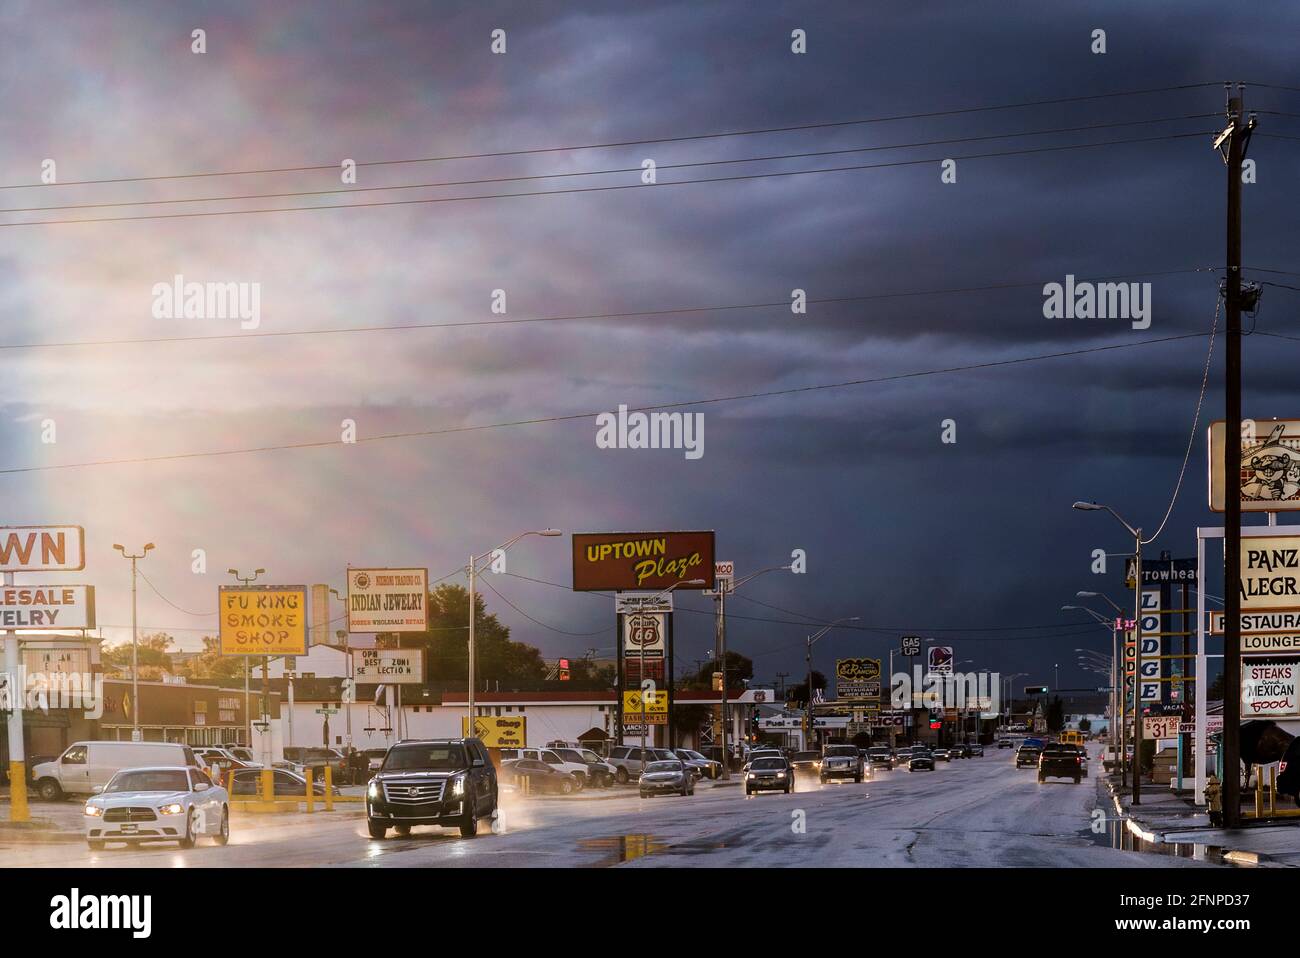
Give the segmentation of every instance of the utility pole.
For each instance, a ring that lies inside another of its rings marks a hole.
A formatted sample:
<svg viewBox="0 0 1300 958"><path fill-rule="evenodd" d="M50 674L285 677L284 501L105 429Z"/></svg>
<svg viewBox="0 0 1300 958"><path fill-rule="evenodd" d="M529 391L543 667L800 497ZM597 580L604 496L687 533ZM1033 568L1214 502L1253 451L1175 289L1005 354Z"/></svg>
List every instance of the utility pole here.
<svg viewBox="0 0 1300 958"><path fill-rule="evenodd" d="M1224 827L1238 827L1240 815L1240 744L1239 739L1241 683L1240 634L1240 577L1241 519L1239 481L1241 458L1240 434L1241 416L1241 288L1242 166L1248 141L1256 123L1255 117L1244 118L1242 88L1239 83L1236 97L1228 86L1227 126L1213 143L1224 158L1227 173L1225 317L1226 321L1224 483L1224 584L1225 618L1223 646L1224 662L1224 723L1222 739L1224 777L1222 798Z"/></svg>
<svg viewBox="0 0 1300 958"><path fill-rule="evenodd" d="M132 741L143 741L139 721L138 660L137 588L137 561L142 558L155 547L153 543L146 543L140 554L128 554L122 545L114 544L114 548L131 561L132 579L132 728Z"/></svg>
<svg viewBox="0 0 1300 958"><path fill-rule="evenodd" d="M9 761L10 813L10 822L30 822L30 815L27 797L27 775L25 755L23 708L26 689L21 660L18 632L14 631L3 631L9 715L7 733ZM3 577L5 586L14 585L14 572L6 572Z"/></svg>

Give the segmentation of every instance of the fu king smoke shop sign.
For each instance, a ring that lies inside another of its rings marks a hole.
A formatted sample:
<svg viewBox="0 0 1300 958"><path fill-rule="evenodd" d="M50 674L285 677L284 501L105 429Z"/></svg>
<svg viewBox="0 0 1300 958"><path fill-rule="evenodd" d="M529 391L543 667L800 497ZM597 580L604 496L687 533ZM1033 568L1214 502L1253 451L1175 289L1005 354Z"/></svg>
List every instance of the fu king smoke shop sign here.
<svg viewBox="0 0 1300 958"><path fill-rule="evenodd" d="M218 600L220 648L222 655L307 655L307 587L302 585L275 585L271 586L220 586Z"/></svg>
<svg viewBox="0 0 1300 958"><path fill-rule="evenodd" d="M1300 678L1300 657L1277 657L1266 659L1244 659L1242 663L1241 718L1283 718L1300 716L1300 693L1296 687Z"/></svg>
<svg viewBox="0 0 1300 958"><path fill-rule="evenodd" d="M427 610L428 578L427 568L349 568L348 573L348 633L423 632L428 628Z"/></svg>
<svg viewBox="0 0 1300 958"><path fill-rule="evenodd" d="M703 581L703 585L688 588L711 590L715 588L714 531L687 531L679 532L573 534L573 591L661 591L682 582L698 579Z"/></svg>
<svg viewBox="0 0 1300 958"><path fill-rule="evenodd" d="M96 627L95 616L94 587L87 585L42 585L38 586L0 586L0 628L51 631L67 629L92 629Z"/></svg>

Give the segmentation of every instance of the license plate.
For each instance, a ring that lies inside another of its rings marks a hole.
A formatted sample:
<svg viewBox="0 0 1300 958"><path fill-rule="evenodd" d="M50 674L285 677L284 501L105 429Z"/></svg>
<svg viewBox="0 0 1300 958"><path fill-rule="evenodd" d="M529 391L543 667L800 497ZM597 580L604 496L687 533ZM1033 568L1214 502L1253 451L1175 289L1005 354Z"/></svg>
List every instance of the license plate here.
<svg viewBox="0 0 1300 958"><path fill-rule="evenodd" d="M123 833L133 833L137 831L138 827L136 824L123 824L119 830Z"/></svg>

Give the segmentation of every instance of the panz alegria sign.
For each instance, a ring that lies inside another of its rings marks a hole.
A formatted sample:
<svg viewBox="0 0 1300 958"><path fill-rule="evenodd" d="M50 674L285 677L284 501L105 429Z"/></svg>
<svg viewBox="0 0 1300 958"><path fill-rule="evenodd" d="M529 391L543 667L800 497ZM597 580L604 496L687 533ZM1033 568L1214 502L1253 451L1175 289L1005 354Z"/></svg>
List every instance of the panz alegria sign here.
<svg viewBox="0 0 1300 958"><path fill-rule="evenodd" d="M578 591L659 591L684 581L702 579L706 585L693 588L714 589L714 531L686 531L680 532L573 534L573 590Z"/></svg>

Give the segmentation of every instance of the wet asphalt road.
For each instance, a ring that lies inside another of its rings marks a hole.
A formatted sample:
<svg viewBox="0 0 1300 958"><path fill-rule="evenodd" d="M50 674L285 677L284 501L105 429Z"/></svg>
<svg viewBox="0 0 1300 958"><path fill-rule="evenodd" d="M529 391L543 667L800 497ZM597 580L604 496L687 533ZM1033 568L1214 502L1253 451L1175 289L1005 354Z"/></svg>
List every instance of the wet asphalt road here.
<svg viewBox="0 0 1300 958"><path fill-rule="evenodd" d="M1095 778L1037 784L1033 769L1014 770L1009 752L990 750L986 757L941 764L935 772L881 771L862 785L803 783L793 796L776 793L746 797L740 787L701 787L693 797L604 797L525 799L503 795L503 828L492 834L484 821L478 838L466 841L450 830L418 828L408 838L368 839L359 809L233 826L231 843L222 849L205 842L186 852L173 846L115 847L92 853L83 845L0 845L0 866L218 867L331 866L392 867L683 867L959 867L970 866L1031 867L1169 867L1195 864L1185 860L1114 850L1090 831L1091 815L1100 802Z"/></svg>

